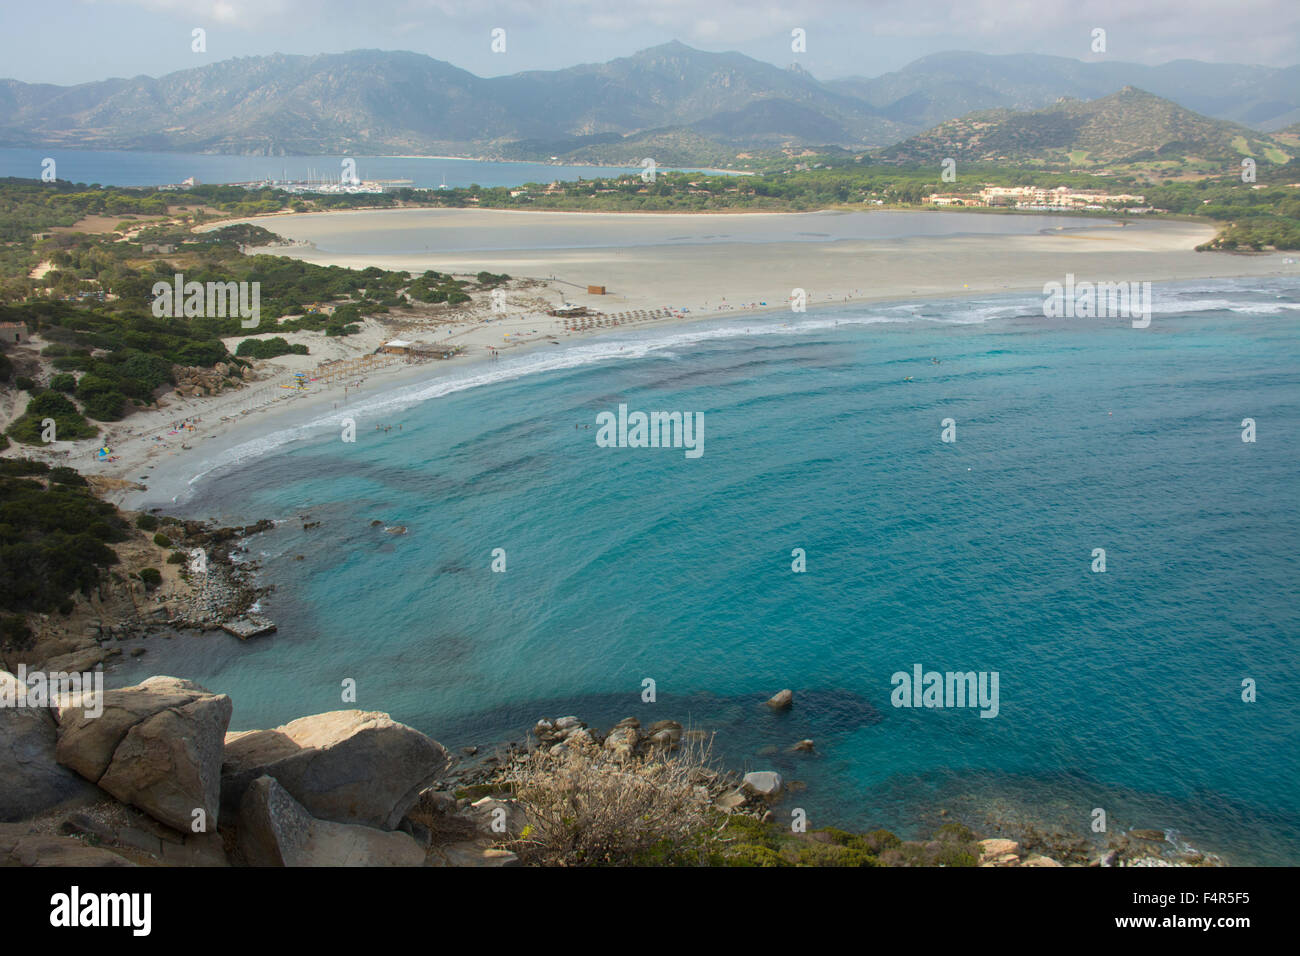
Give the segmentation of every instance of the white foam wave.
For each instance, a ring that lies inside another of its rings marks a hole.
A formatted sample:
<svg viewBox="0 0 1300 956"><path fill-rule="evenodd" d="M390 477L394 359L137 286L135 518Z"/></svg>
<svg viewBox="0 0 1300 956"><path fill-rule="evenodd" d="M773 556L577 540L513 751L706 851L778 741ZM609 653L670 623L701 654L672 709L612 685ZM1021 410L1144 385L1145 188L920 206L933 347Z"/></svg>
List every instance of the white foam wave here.
<svg viewBox="0 0 1300 956"><path fill-rule="evenodd" d="M654 354L676 359L684 347L739 337L800 335L833 329L839 326L861 326L922 321L954 325L981 324L997 320L1040 316L1037 297L1015 297L1016 301L971 300L876 306L860 314L845 313L843 307L835 306L836 311L807 315L790 321L776 321L772 315L755 314L751 323L735 314L720 318L725 324L686 328L678 327L644 331L637 336L610 335L588 343L569 345L558 351L532 352L458 374L390 390L357 402L345 410L335 410L301 424L281 429L234 446L194 475L187 483L191 486L215 470L235 466L270 453L286 445L340 428L345 419L373 418L462 391L549 372L561 371L613 360L639 359ZM1157 294L1152 305L1153 312L1162 314L1223 310L1254 314L1269 314L1300 309L1300 302L1249 303L1227 298L1180 299L1177 294Z"/></svg>

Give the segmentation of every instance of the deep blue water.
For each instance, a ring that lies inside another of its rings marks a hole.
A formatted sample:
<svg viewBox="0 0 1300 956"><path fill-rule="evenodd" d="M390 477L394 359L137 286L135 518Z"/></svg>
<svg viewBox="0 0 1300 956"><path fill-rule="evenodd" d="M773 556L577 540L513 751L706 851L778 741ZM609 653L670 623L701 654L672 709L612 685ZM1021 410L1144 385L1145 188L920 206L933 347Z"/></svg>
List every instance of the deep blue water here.
<svg viewBox="0 0 1300 956"><path fill-rule="evenodd" d="M154 186L176 184L192 176L202 183L254 182L265 179L296 180L341 176L343 156L295 156L275 157L173 152L77 150L53 146L42 148L0 148L0 177L41 178L43 159L54 158L57 178L71 182L120 186ZM451 188L463 188L475 183L485 187L516 186L529 182L573 181L641 172L640 167L576 166L422 157L355 157L357 177L366 180L410 180L415 188L433 188L444 183Z"/></svg>
<svg viewBox="0 0 1300 956"><path fill-rule="evenodd" d="M357 679L360 707L386 711L452 746L498 740L545 716L575 713L599 725L630 715L691 721L719 732L717 748L733 767L777 770L808 785L786 803L807 808L811 824L912 829L943 806L1004 817L1039 814L1086 836L1092 807L1106 807L1112 826L1170 827L1237 862L1300 862L1300 670L1296 650L1300 602L1300 285L1293 280L1234 280L1157 287L1153 324L1141 331L1120 320L1043 320L1040 296L845 308L615 336L528 362L550 371L526 375L504 359L479 384L422 402L357 408L358 442L340 442L336 425L202 482L186 514L287 520L256 542L276 591L264 604L280 633L247 646L223 636L157 642L114 679L180 672L235 698L234 729L266 726L341 705L340 681ZM622 403L633 409L704 412L705 450L597 448L595 416ZM1000 673L1000 713L891 707L892 673L928 669ZM774 716L761 703L784 686L795 690L795 710ZM815 758L785 753L803 736L817 741ZM791 572L791 549L806 549L807 573ZM506 549L507 572L490 571L492 549ZM956 419L957 441L940 441L942 419ZM657 681L657 703L640 701L645 677ZM1258 441L1240 440L1244 417L1256 419ZM1106 549L1106 573L1091 572L1093 548ZM1242 679L1257 681L1258 701L1241 701ZM370 525L375 520L409 527L399 538ZM323 524L303 532L299 515Z"/></svg>

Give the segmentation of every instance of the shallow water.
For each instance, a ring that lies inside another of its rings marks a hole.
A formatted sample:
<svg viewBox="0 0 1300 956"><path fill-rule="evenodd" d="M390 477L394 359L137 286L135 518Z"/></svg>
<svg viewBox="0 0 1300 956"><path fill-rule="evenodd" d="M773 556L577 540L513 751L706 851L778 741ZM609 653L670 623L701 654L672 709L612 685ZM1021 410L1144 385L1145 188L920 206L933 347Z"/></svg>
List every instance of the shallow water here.
<svg viewBox="0 0 1300 956"><path fill-rule="evenodd" d="M733 243L822 242L972 235L1027 235L1070 229L1144 229L1144 224L1122 227L1109 220L1076 216L895 211L891 210L689 216L664 214L540 213L494 210L409 208L400 210L355 211L337 215L306 214L278 219L274 231L289 239L310 241L319 252L337 255L394 255L605 248L627 249L649 246L702 245ZM545 228L538 228L537 219L545 216Z"/></svg>

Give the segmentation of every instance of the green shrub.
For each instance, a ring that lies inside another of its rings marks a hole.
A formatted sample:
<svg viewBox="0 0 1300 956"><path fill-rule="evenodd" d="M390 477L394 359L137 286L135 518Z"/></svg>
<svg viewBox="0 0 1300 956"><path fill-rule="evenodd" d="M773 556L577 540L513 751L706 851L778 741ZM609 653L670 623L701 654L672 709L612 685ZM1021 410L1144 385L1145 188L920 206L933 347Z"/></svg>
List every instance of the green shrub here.
<svg viewBox="0 0 1300 956"><path fill-rule="evenodd" d="M100 421L116 421L122 419L128 399L125 395L117 391L98 392L83 402L85 413L91 418Z"/></svg>
<svg viewBox="0 0 1300 956"><path fill-rule="evenodd" d="M56 391L67 393L72 393L76 390L77 382L76 376L70 373L60 373L52 376L50 383L50 388Z"/></svg>
<svg viewBox="0 0 1300 956"><path fill-rule="evenodd" d="M49 480L63 485L88 486L87 479L74 469L66 466L55 466L49 470Z"/></svg>
<svg viewBox="0 0 1300 956"><path fill-rule="evenodd" d="M151 567L145 567L140 570L139 574L140 578L148 590L152 590L160 585L162 581L162 577L161 573L158 569Z"/></svg>
<svg viewBox="0 0 1300 956"><path fill-rule="evenodd" d="M172 547L172 540L166 535L160 532L155 534L153 540L156 545L163 548L168 548Z"/></svg>
<svg viewBox="0 0 1300 956"><path fill-rule="evenodd" d="M943 841L952 841L968 843L975 842L976 836L971 830L961 823L952 822L942 825L935 833L935 839Z"/></svg>
<svg viewBox="0 0 1300 956"><path fill-rule="evenodd" d="M29 401L25 412L8 427L7 434L24 444L43 444L44 420L51 417L55 423L55 440L65 441L93 437L98 433L98 429L86 421L71 400L61 393L47 389L34 395Z"/></svg>
<svg viewBox="0 0 1300 956"><path fill-rule="evenodd" d="M773 850L765 846L754 844L741 844L731 848L724 857L728 865L739 867L781 867L790 865L780 855Z"/></svg>
<svg viewBox="0 0 1300 956"><path fill-rule="evenodd" d="M882 829L877 829L861 836L861 845L866 851L876 855L887 849L897 848L902 842L900 838L888 830Z"/></svg>
<svg viewBox="0 0 1300 956"><path fill-rule="evenodd" d="M34 635L22 615L5 615L0 617L0 646L8 650L25 650L31 647Z"/></svg>
<svg viewBox="0 0 1300 956"><path fill-rule="evenodd" d="M50 470L50 466L43 462L22 458L11 458L9 459L0 459L0 475L7 476L21 477L42 474L47 474Z"/></svg>
<svg viewBox="0 0 1300 956"><path fill-rule="evenodd" d="M778 849L784 836L784 831L778 831L775 825L766 823L754 817L743 814L736 814L729 817L726 823L725 830L728 837L749 844L761 845L774 850Z"/></svg>
<svg viewBox="0 0 1300 956"><path fill-rule="evenodd" d="M122 418L122 408L126 403L126 396L121 392L117 381L98 374L86 373L77 384L76 396L82 401L85 413L91 417L101 421L113 421Z"/></svg>
<svg viewBox="0 0 1300 956"><path fill-rule="evenodd" d="M798 848L798 864L804 866L861 867L868 867L880 865L875 857L860 849L839 844L809 841Z"/></svg>
<svg viewBox="0 0 1300 956"><path fill-rule="evenodd" d="M11 612L71 612L75 606L72 596L78 591L85 593L98 584L117 557L109 543L126 539L126 525L112 505L97 499L86 487L49 482L48 486L20 475L21 469L33 463L14 461L16 467L0 470L0 610Z"/></svg>
<svg viewBox="0 0 1300 956"><path fill-rule="evenodd" d="M174 551L167 557L167 564L182 564L186 562L186 557L184 553L180 551Z"/></svg>
<svg viewBox="0 0 1300 956"><path fill-rule="evenodd" d="M159 522L157 516L145 513L138 515L135 521L135 525L138 529L146 531L153 531L157 529Z"/></svg>
<svg viewBox="0 0 1300 956"><path fill-rule="evenodd" d="M309 354L309 349L304 343L290 343L280 335L266 340L252 338L246 339L240 343L236 350L237 356L259 359L268 359L287 354L295 354L304 355Z"/></svg>

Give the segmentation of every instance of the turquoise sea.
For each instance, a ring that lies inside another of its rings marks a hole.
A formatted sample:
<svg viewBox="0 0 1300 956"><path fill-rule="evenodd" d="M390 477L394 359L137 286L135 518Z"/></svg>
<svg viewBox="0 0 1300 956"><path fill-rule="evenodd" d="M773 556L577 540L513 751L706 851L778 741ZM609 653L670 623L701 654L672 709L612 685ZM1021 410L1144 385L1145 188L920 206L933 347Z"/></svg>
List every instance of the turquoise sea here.
<svg viewBox="0 0 1300 956"><path fill-rule="evenodd" d="M1300 515L1300 282L1252 279L1157 285L1151 327L1134 330L1126 320L1044 320L1037 295L844 307L616 334L503 360L356 404L357 443L342 443L336 420L265 441L196 483L181 513L242 523L269 516L283 523L252 543L274 592L263 603L280 632L246 645L221 634L148 643L148 654L114 672L118 684L152 673L181 673L234 698L233 730L268 726L340 706L340 682L357 680L360 707L388 712L453 747L519 735L539 717L574 713L593 723L672 718L718 732L716 750L735 769L774 769L803 784L782 806L806 808L811 826L888 827L911 834L951 808L968 820L1036 818L1086 837L1093 807L1106 808L1111 828L1164 827L1237 863L1300 863ZM1001 712L891 707L891 675L919 664L936 671L998 671ZM595 417L624 403L632 410L703 412L705 451L597 447ZM772 715L761 702L785 686L796 693L792 712ZM814 757L787 752L802 737L816 740ZM1255 419L1258 441L1242 442L1243 418ZM791 571L794 548L806 550L806 573ZM1105 548L1106 572L1092 572L1093 549ZM643 679L655 680L657 701L642 702ZM945 418L955 420L956 442L940 441ZM506 551L506 572L490 570L496 548ZM1257 701L1241 700L1245 678L1256 683ZM408 527L398 537L371 522Z"/></svg>

